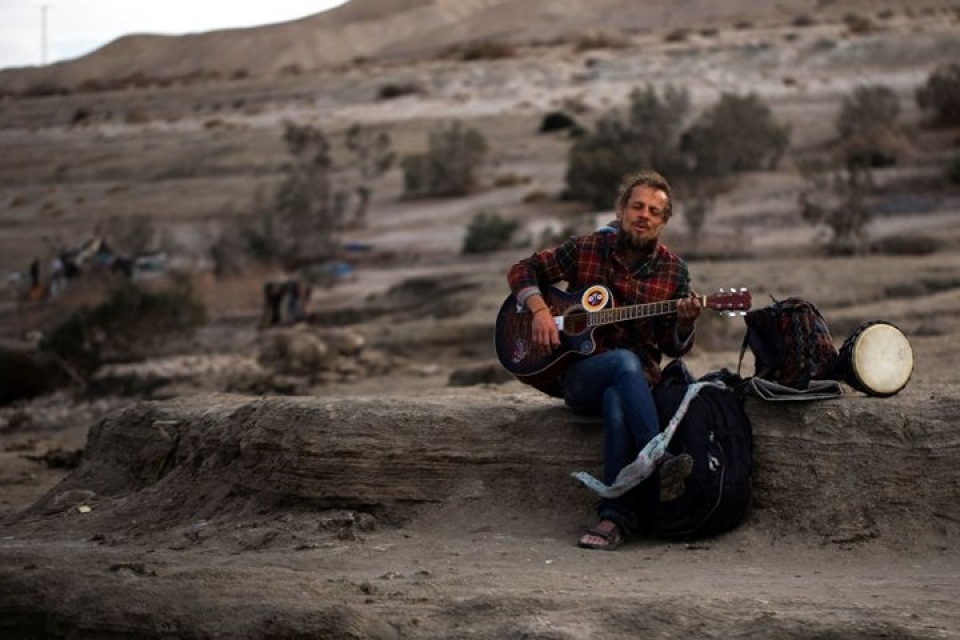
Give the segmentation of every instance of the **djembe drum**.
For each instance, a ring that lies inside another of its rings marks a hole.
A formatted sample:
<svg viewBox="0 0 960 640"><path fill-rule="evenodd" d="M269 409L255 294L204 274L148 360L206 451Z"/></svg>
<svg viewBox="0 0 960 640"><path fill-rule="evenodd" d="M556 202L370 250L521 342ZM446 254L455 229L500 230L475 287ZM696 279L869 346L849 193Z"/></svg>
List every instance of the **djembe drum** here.
<svg viewBox="0 0 960 640"><path fill-rule="evenodd" d="M872 396L885 397L891 396L904 389L912 374L914 362L912 349L908 340L901 330L892 324L881 321L872 321L862 325L846 339L839 352L835 367L836 378L857 390Z"/></svg>

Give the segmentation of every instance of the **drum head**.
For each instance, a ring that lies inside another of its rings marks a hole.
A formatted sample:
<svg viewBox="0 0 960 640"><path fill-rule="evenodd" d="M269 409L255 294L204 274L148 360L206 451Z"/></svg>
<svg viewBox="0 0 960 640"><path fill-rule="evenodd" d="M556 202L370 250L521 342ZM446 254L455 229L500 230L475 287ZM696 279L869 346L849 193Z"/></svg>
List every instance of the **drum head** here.
<svg viewBox="0 0 960 640"><path fill-rule="evenodd" d="M907 384L913 369L913 357L911 345L904 334L895 326L884 323L876 323L865 328L856 339L852 355L854 372L867 393L883 396L892 395L898 392Z"/></svg>

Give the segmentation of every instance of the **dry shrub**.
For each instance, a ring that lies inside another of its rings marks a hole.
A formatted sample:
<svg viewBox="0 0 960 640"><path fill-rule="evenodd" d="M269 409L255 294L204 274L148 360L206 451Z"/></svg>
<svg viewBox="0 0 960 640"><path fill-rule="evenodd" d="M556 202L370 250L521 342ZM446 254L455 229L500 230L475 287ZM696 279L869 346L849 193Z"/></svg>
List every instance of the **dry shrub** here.
<svg viewBox="0 0 960 640"><path fill-rule="evenodd" d="M463 61L483 60L513 58L517 55L516 47L512 44L507 42L492 40L481 40L465 44L458 48L454 49L455 57Z"/></svg>
<svg viewBox="0 0 960 640"><path fill-rule="evenodd" d="M59 371L49 363L45 363L32 354L0 347L0 407L16 401L34 397L51 390L58 383ZM7 433L29 425L31 419L30 414L22 410L9 416L7 424Z"/></svg>
<svg viewBox="0 0 960 640"><path fill-rule="evenodd" d="M187 335L206 321L206 311L194 293L191 281L186 277L175 277L166 286L149 288L127 281L117 281L105 300L92 307L83 306L68 316L52 330L41 346L43 350L54 353L68 363L79 373L88 375L103 363L136 360L162 351L173 338Z"/></svg>
<svg viewBox="0 0 960 640"><path fill-rule="evenodd" d="M929 255L937 252L940 248L938 240L929 236L928 235L895 235L877 239L872 242L870 246L871 253L896 256L916 256Z"/></svg>
<svg viewBox="0 0 960 640"><path fill-rule="evenodd" d="M125 123L131 125L140 125L149 123L151 119L148 111L143 107L137 106L129 108L125 115Z"/></svg>
<svg viewBox="0 0 960 640"><path fill-rule="evenodd" d="M946 172L946 178L949 183L953 185L960 185L960 156L955 156L949 163Z"/></svg>
<svg viewBox="0 0 960 640"><path fill-rule="evenodd" d="M867 17L851 13L849 13L844 16L843 20L846 25L849 32L856 35L868 34L874 30L874 26L871 20Z"/></svg>
<svg viewBox="0 0 960 640"><path fill-rule="evenodd" d="M933 112L934 123L941 125L953 125L960 124L960 64L956 63L941 64L929 75L925 84L917 89L915 97L917 105L922 109Z"/></svg>
<svg viewBox="0 0 960 640"><path fill-rule="evenodd" d="M593 32L578 35L574 43L574 50L577 52L582 52L601 49L617 49L625 47L627 43L622 37L605 32Z"/></svg>
<svg viewBox="0 0 960 640"><path fill-rule="evenodd" d="M54 82L46 81L42 81L31 85L22 91L21 96L28 98L39 97L62 96L68 95L72 92L67 88Z"/></svg>
<svg viewBox="0 0 960 640"><path fill-rule="evenodd" d="M478 254L494 252L508 247L512 242L513 237L520 225L516 220L508 220L496 213L481 212L474 216L467 228L462 247L462 254Z"/></svg>
<svg viewBox="0 0 960 640"><path fill-rule="evenodd" d="M915 150L909 138L903 133L889 126L877 126L876 128L859 132L848 136L841 141L839 149L840 154L848 164L877 168L887 167L896 165L900 160L913 154Z"/></svg>
<svg viewBox="0 0 960 640"><path fill-rule="evenodd" d="M667 33L664 38L665 42L672 43L688 41L687 40L690 34L690 30L686 28L677 28Z"/></svg>
<svg viewBox="0 0 960 640"><path fill-rule="evenodd" d="M511 173L496 176L493 183L496 188L507 188L531 183L532 180L530 176L519 175Z"/></svg>
<svg viewBox="0 0 960 640"><path fill-rule="evenodd" d="M77 86L77 92L97 92L105 90L105 85L100 79L86 79Z"/></svg>
<svg viewBox="0 0 960 640"><path fill-rule="evenodd" d="M409 95L421 95L425 93L422 87L415 83L389 83L380 87L377 93L378 100L389 100L398 98Z"/></svg>
<svg viewBox="0 0 960 640"><path fill-rule="evenodd" d="M541 133L546 133L563 130L572 129L576 124L575 119L561 111L554 111L545 115L538 130Z"/></svg>
<svg viewBox="0 0 960 640"><path fill-rule="evenodd" d="M476 186L476 171L486 156L489 146L485 136L478 130L464 126L458 121L448 127L430 131L427 153L407 155L401 161L404 177L405 194L409 196L459 196L469 194Z"/></svg>

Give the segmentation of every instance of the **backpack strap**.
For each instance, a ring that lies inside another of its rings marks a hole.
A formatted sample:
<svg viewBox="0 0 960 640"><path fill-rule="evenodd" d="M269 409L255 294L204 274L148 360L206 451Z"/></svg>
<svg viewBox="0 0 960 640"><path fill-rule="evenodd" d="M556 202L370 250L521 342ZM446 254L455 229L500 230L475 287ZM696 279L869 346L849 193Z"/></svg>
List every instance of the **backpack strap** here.
<svg viewBox="0 0 960 640"><path fill-rule="evenodd" d="M739 355L737 370L737 376L742 378L741 372L741 368L742 364L746 351L748 347L749 327L745 333L742 342Z"/></svg>

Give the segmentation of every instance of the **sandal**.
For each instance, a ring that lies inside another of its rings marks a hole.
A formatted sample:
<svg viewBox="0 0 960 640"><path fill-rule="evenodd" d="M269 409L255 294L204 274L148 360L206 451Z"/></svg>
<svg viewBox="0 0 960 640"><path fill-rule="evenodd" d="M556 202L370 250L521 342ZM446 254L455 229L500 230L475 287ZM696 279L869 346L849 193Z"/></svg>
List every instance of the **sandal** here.
<svg viewBox="0 0 960 640"><path fill-rule="evenodd" d="M618 525L608 520L602 520L594 528L585 531L577 543L580 548L613 551L617 549L623 542L624 538ZM585 539L591 536L599 538L604 542L589 542ZM605 523L609 523L607 530L601 529L601 526Z"/></svg>

